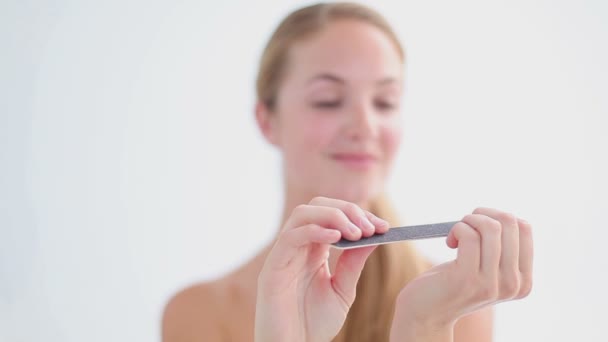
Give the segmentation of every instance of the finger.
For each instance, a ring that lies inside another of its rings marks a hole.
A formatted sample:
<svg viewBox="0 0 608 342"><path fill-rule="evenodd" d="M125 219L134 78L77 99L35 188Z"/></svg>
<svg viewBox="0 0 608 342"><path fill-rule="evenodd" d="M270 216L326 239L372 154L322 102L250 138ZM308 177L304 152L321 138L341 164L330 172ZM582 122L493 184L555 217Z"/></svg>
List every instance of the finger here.
<svg viewBox="0 0 608 342"><path fill-rule="evenodd" d="M500 222L501 230L501 255L499 267L502 273L504 273L509 276L515 276L519 277L519 229L517 219L514 215L492 208L477 208L473 213L484 215Z"/></svg>
<svg viewBox="0 0 608 342"><path fill-rule="evenodd" d="M458 248L456 263L471 271L477 272L480 267L480 235L475 229L466 223L461 221L455 224L450 231L447 238L448 245L453 248L459 247Z"/></svg>
<svg viewBox="0 0 608 342"><path fill-rule="evenodd" d="M474 212L491 217L500 222L502 229L502 233L501 256L499 268L499 293L498 295L501 300L509 300L514 298L519 293L521 280L521 276L519 270L519 228L517 223L517 219L514 215L492 208L477 208Z"/></svg>
<svg viewBox="0 0 608 342"><path fill-rule="evenodd" d="M532 227L530 223L522 219L518 219L520 244L519 267L521 274L521 288L517 298L522 298L528 295L532 289L533 257L533 250Z"/></svg>
<svg viewBox="0 0 608 342"><path fill-rule="evenodd" d="M293 229L306 224L316 224L327 228L339 230L344 238L352 240L359 240L361 237L361 229L349 220L345 213L341 210L334 207L309 205L299 205L294 209L285 226L287 230Z"/></svg>
<svg viewBox="0 0 608 342"><path fill-rule="evenodd" d="M356 295L356 286L361 274L363 268L367 259L377 246L368 246L368 247L346 250L341 254L337 262L332 279L332 286L338 295L340 295L349 306L353 303Z"/></svg>
<svg viewBox="0 0 608 342"><path fill-rule="evenodd" d="M268 262L272 263L275 269L288 266L293 258L300 252L299 248L313 243L326 244L334 243L340 240L341 236L340 230L330 229L314 224L308 224L303 226L287 231L281 233L270 253L268 257Z"/></svg>
<svg viewBox="0 0 608 342"><path fill-rule="evenodd" d="M481 240L480 268L482 272L491 276L496 277L499 271L499 267L501 258L501 223L488 216L479 214L468 214L462 220L479 232Z"/></svg>
<svg viewBox="0 0 608 342"><path fill-rule="evenodd" d="M375 225L369 220L364 210L355 204L347 201L324 197L316 197L308 204L318 206L324 206L336 208L343 211L350 221L360 228L363 236L367 237L373 235L376 229Z"/></svg>
<svg viewBox="0 0 608 342"><path fill-rule="evenodd" d="M366 210L366 214L368 218L375 226L375 233L379 234L383 234L387 232L390 227L389 222L378 217L374 214Z"/></svg>
<svg viewBox="0 0 608 342"><path fill-rule="evenodd" d="M284 242L289 246L295 248L301 247L313 243L329 244L336 242L341 238L341 234L339 230L331 229L314 224L307 224L307 225L285 232L282 237Z"/></svg>

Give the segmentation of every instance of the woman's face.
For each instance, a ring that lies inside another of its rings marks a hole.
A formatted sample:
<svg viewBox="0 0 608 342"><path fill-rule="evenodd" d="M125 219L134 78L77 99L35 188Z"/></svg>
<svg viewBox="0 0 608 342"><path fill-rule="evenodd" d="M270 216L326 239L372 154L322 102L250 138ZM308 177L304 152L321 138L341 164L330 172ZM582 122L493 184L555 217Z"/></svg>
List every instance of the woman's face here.
<svg viewBox="0 0 608 342"><path fill-rule="evenodd" d="M352 20L342 20L331 23L327 28L307 39L294 44L289 52L287 69L277 95L275 111L271 116L275 144L281 149L287 186L299 191L305 191L311 196L326 196L364 204L381 192L399 146L401 138L401 122L399 112L402 93L402 62L395 46L386 34L370 24Z"/></svg>

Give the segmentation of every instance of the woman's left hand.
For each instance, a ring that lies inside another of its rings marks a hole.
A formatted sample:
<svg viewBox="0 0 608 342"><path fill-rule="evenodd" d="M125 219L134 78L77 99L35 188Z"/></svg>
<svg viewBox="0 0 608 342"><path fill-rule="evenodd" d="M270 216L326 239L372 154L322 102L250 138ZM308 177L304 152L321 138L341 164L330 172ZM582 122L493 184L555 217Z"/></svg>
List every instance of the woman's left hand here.
<svg viewBox="0 0 608 342"><path fill-rule="evenodd" d="M399 295L397 300L391 335L392 340L416 339L421 336L425 341L433 340L431 334L444 335L439 340L451 340L450 336L455 322L464 315L499 302L523 298L528 295L532 287L532 272L533 244L530 224L514 215L490 208L478 208L471 214L467 215L451 229L446 241L449 248L458 248L457 258L453 261L442 264L430 269L406 285Z"/></svg>

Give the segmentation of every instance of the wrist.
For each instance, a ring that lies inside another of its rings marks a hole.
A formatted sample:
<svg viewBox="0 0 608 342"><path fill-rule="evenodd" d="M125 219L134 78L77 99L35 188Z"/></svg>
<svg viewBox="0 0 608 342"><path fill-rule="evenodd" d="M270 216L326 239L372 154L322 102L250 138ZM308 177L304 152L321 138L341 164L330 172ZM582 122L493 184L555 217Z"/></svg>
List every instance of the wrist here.
<svg viewBox="0 0 608 342"><path fill-rule="evenodd" d="M418 317L412 313L396 312L393 321L391 329L390 338L390 342L401 342L405 341L412 342L422 341L427 342L452 342L455 321L445 320L439 320L425 319Z"/></svg>
<svg viewBox="0 0 608 342"><path fill-rule="evenodd" d="M393 322L393 327L391 328L390 341L393 342L405 342L403 341L412 342L453 342L453 325L444 326L424 325L408 322Z"/></svg>

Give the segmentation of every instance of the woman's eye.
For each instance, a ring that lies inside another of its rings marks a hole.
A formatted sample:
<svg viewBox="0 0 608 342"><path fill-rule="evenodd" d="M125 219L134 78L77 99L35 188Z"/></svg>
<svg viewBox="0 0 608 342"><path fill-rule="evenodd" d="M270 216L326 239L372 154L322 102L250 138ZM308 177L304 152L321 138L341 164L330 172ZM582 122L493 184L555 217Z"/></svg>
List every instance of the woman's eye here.
<svg viewBox="0 0 608 342"><path fill-rule="evenodd" d="M376 107L381 110L391 110L395 108L396 106L396 105L390 102L384 101L376 101L375 104Z"/></svg>
<svg viewBox="0 0 608 342"><path fill-rule="evenodd" d="M316 102L312 105L317 108L326 109L338 108L341 104L341 102L339 101L318 101L320 102Z"/></svg>

